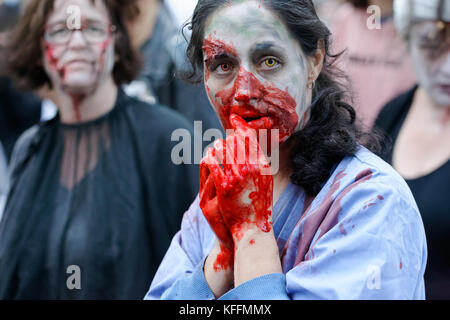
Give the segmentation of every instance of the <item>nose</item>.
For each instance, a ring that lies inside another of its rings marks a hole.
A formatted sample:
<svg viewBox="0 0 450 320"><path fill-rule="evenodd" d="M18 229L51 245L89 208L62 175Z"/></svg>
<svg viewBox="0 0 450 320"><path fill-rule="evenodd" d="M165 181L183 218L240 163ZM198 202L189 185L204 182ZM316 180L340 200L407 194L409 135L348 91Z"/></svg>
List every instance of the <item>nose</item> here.
<svg viewBox="0 0 450 320"><path fill-rule="evenodd" d="M251 73L246 70L242 67L241 68L237 78L235 82L235 89L236 87L234 99L239 102L247 103L251 100L260 98L262 93L262 85L258 79Z"/></svg>
<svg viewBox="0 0 450 320"><path fill-rule="evenodd" d="M88 44L86 40L82 31L83 30L73 30L69 42L68 46L73 49L81 48L85 48Z"/></svg>

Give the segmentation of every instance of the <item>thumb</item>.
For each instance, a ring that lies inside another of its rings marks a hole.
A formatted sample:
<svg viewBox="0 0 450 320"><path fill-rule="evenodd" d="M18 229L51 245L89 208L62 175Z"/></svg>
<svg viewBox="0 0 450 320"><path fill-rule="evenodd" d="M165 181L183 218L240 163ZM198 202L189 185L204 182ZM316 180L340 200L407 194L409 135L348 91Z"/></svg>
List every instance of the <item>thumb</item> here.
<svg viewBox="0 0 450 320"><path fill-rule="evenodd" d="M239 130L246 131L250 129L252 129L251 128L245 120L240 116L236 114L231 114L229 118L229 120L232 126L235 130Z"/></svg>

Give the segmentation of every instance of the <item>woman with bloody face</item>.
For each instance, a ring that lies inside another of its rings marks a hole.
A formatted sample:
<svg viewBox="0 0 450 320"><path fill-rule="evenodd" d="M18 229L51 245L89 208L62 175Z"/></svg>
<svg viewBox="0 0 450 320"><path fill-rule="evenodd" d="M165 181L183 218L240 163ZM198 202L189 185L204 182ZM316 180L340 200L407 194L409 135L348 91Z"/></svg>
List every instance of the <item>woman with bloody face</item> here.
<svg viewBox="0 0 450 320"><path fill-rule="evenodd" d="M182 117L160 105L149 105L129 97L120 88L121 84L131 81L139 71L138 57L132 49L123 23L125 15L134 13L134 2L114 0L30 0L13 36L9 63L12 71L21 85L30 89L40 88L46 84L52 87L59 111L55 118L31 129L20 139L13 156L13 174L10 191L0 229L0 299L141 299L145 294L157 268L179 225L183 213L194 199L196 170L194 166L176 166L171 157L172 148L171 137L174 130L191 127Z"/></svg>
<svg viewBox="0 0 450 320"><path fill-rule="evenodd" d="M448 200L450 196L450 2L443 0L401 0L394 1L395 21L398 29L407 42L411 54L413 65L417 75L418 83L409 90L388 103L379 115L376 123L378 128L384 131L392 142L392 146L383 156L405 179L415 198L423 219L428 243L428 261L425 275L426 299L450 299L450 220Z"/></svg>
<svg viewBox="0 0 450 320"><path fill-rule="evenodd" d="M159 299L424 299L423 275L426 262L426 242L420 215L407 185L393 169L363 146L376 147L376 138L361 132L356 125L353 108L345 102L343 91L338 84L329 59L329 31L316 15L312 2L308 0L227 1L200 0L193 15L191 40L187 52L193 66L192 80L202 74L210 101L228 134L225 140L217 140L202 161L200 171L200 194L184 216L181 229L174 239L153 281L146 298Z"/></svg>

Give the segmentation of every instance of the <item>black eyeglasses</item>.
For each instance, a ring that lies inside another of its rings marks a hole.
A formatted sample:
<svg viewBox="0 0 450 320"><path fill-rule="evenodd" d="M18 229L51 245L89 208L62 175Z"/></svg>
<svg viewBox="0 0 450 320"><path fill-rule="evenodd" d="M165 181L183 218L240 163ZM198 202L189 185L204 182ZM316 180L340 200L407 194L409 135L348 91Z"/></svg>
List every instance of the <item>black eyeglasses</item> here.
<svg viewBox="0 0 450 320"><path fill-rule="evenodd" d="M57 23L50 25L45 28L44 34L44 38L47 43L61 45L67 44L72 38L74 32L79 31L82 33L86 41L90 44L95 44L100 43L106 40L110 35L116 31L116 27L108 23L101 22L97 21L88 21L79 28L69 28L66 23Z"/></svg>

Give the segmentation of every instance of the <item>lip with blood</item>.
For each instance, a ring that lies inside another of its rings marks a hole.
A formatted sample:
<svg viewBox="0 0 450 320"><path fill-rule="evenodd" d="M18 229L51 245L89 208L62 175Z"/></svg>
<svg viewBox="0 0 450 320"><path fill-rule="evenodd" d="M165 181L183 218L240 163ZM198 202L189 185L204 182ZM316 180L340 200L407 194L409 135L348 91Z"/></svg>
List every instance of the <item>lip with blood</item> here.
<svg viewBox="0 0 450 320"><path fill-rule="evenodd" d="M49 43L45 42L44 44L45 48L45 55L50 67L55 70L62 82L62 88L67 88L66 80L68 71L67 64L61 63L61 58L57 57L55 53L56 49L60 49L62 47L59 45L53 45ZM95 82L97 85L99 81L104 72L105 68L105 57L107 53L107 49L110 44L113 40L111 34L107 39L99 44L98 45L100 49L100 56L94 73L95 75ZM87 95L87 93L76 93L70 92L68 93L71 98L74 111L75 119L77 122L82 120L80 107ZM90 88L90 90L95 91L95 88Z"/></svg>
<svg viewBox="0 0 450 320"><path fill-rule="evenodd" d="M208 86L206 88L207 92L219 115L221 122L225 129L233 129L230 123L229 119L232 114L236 114L242 117L252 129L258 130L263 129L268 129L268 141L271 141L270 136L270 131L274 129L279 129L279 143L283 142L289 138L298 126L299 117L296 111L297 104L294 98L288 93L287 89L284 91L268 83L263 83L256 78L251 72L247 71L244 67L240 67L237 77L232 87L213 93ZM233 46L214 38L210 35L203 43L203 50L206 62L223 53L226 53L231 56L237 57L236 51ZM210 75L207 67L205 67L205 84L208 80Z"/></svg>
<svg viewBox="0 0 450 320"><path fill-rule="evenodd" d="M250 128L246 122L236 114L232 114L229 120L231 125L235 130L235 134L228 136L226 140L217 140L214 148L208 150L207 155L202 161L200 168L200 206L204 215L220 242L220 252L213 266L215 271L224 270L230 268L233 262L236 245L243 237L246 231L250 228L256 227L263 232L270 232L272 228L271 218L272 212L271 208L273 195L273 176L261 174L262 168L269 166L264 154L258 145L256 136L249 133ZM224 161L227 153L237 155L236 149L244 147L247 151L254 147L258 148L258 161L252 163L248 161L244 164L230 163ZM255 244L254 240L249 242L250 245Z"/></svg>

